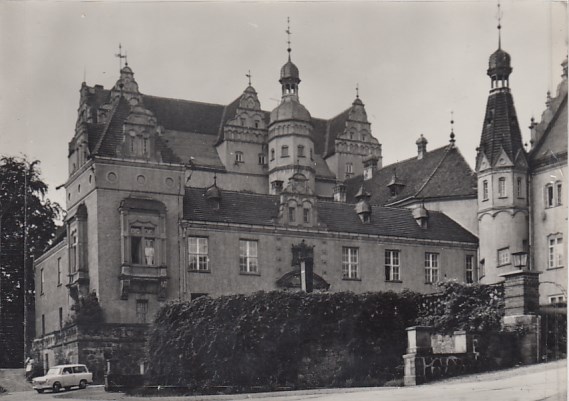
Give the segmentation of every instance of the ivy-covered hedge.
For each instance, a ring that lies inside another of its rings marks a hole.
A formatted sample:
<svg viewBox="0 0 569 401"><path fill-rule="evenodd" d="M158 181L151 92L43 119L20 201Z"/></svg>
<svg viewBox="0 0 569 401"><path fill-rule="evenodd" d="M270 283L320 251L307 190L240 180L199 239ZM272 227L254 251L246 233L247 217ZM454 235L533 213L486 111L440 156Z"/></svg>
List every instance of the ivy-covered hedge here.
<svg viewBox="0 0 569 401"><path fill-rule="evenodd" d="M283 386L294 388L360 386L380 385L392 379L400 366L406 346L405 328L413 325L416 319L419 295L407 292L397 294L392 292L359 294L347 293L293 293L277 291L215 298L202 297L191 302L172 303L160 309L148 340L149 382L165 385L181 385L196 389L207 389L218 386L277 388Z"/></svg>
<svg viewBox="0 0 569 401"><path fill-rule="evenodd" d="M465 330L472 334L501 331L501 320L504 314L504 305L503 286L474 284L464 284L453 281L447 281L439 284L440 293L422 296L419 307L417 324L433 327L434 331L449 334L456 330Z"/></svg>

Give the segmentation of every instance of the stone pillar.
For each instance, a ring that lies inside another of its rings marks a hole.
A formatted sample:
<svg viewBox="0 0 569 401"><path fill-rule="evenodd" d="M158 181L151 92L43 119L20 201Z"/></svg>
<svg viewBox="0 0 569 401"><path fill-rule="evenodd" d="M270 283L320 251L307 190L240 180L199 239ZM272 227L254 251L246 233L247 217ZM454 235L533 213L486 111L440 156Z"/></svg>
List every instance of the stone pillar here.
<svg viewBox="0 0 569 401"><path fill-rule="evenodd" d="M539 309L539 276L540 272L532 271L519 270L500 275L504 277L505 315L502 320L502 325L505 331L514 331L518 333L518 356L521 362L525 364L532 364L537 363L541 360L540 337L541 332L540 328L541 322L540 316L536 315Z"/></svg>
<svg viewBox="0 0 569 401"><path fill-rule="evenodd" d="M504 277L505 315L527 315L537 313L539 308L539 276L540 272L532 271L517 270L512 272L502 274L500 277Z"/></svg>
<svg viewBox="0 0 569 401"><path fill-rule="evenodd" d="M431 337L431 327L425 326L414 326L406 329L408 338L407 354L403 356L404 360L404 386L412 386L424 383L426 381L424 367L425 362L424 357L432 354Z"/></svg>

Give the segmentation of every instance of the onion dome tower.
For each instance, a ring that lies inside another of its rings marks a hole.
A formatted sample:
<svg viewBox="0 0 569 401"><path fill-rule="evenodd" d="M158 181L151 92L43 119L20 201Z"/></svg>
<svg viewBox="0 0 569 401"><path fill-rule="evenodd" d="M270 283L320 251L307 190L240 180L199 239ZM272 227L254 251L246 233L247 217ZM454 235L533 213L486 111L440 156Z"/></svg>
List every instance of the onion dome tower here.
<svg viewBox="0 0 569 401"><path fill-rule="evenodd" d="M314 145L312 137L313 129L310 112L300 103L298 94L300 79L298 67L291 61L290 28L286 31L289 36L288 45L288 60L281 69L279 81L282 89L282 96L280 104L271 112L268 131L269 167L269 193L278 194L293 175L300 173L306 177L310 189L314 189L315 172L313 159Z"/></svg>
<svg viewBox="0 0 569 401"><path fill-rule="evenodd" d="M501 27L499 14L498 34L499 32L498 49L490 56L487 74L491 80L491 87L487 102L486 113L483 124L480 144L476 159L476 169L478 185L478 213L480 248L480 280L486 284L501 281L500 275L515 269L511 262L511 253L528 250L528 198L527 189L528 169L527 156L522 140L513 99L509 86L509 77L512 71L510 55L501 48Z"/></svg>

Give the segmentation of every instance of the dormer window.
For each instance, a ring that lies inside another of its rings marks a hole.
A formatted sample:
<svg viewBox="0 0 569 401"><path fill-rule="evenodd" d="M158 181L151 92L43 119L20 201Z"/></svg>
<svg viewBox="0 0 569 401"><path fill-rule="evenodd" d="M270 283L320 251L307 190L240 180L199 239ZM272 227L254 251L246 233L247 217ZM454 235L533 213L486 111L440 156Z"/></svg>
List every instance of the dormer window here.
<svg viewBox="0 0 569 401"><path fill-rule="evenodd" d="M306 206L303 210L303 221L305 224L309 224L310 222L310 208L306 208Z"/></svg>
<svg viewBox="0 0 569 401"><path fill-rule="evenodd" d="M296 208L294 207L289 207L288 210L288 219L291 223L295 222Z"/></svg>

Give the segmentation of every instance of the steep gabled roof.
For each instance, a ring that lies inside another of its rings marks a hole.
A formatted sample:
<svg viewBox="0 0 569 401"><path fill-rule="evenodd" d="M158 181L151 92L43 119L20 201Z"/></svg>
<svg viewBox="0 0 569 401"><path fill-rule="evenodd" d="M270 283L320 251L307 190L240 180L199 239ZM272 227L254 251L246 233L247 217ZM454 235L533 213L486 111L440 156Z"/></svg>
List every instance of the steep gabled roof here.
<svg viewBox="0 0 569 401"><path fill-rule="evenodd" d="M346 122L349 116L350 107L328 121L328 127L326 137L324 158L325 158L333 154L335 150L335 141L338 135L344 132L346 126Z"/></svg>
<svg viewBox="0 0 569 401"><path fill-rule="evenodd" d="M530 162L530 166L534 168L544 164L553 164L560 160L567 160L568 140L567 136L568 128L567 124L568 118L567 92L565 88L563 93L551 102L553 116L549 122L542 128L544 132L532 149L529 156Z"/></svg>
<svg viewBox="0 0 569 401"><path fill-rule="evenodd" d="M409 199L421 199L447 197L476 197L476 179L470 167L456 147L450 145L427 152L421 159L416 157L386 166L374 172L372 178L365 181L361 175L345 181L348 201L353 201L357 192L362 184L371 195L370 203L374 205L390 205ZM399 193L393 197L388 186L393 177L395 169L398 182L404 185Z"/></svg>
<svg viewBox="0 0 569 401"><path fill-rule="evenodd" d="M319 230L331 232L346 232L350 233L389 236L413 239L455 241L468 242L476 245L477 238L443 213L430 211L428 229L423 229L416 223L411 210L403 208L373 207L371 222L365 225L354 211L354 204L326 201L318 201L316 205L320 226ZM221 189L221 202L218 209L209 205L204 195L206 188L186 188L183 215L186 220L209 222L217 222L266 226L275 227L279 209L279 196L228 191Z"/></svg>

